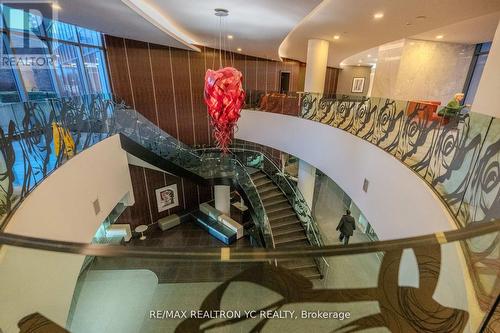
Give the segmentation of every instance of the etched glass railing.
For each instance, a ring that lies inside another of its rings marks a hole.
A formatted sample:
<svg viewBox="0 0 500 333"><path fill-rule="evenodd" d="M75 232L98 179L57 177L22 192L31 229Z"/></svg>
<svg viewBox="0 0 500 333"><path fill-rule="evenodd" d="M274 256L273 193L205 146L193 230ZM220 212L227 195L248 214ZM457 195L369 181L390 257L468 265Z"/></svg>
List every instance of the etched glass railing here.
<svg viewBox="0 0 500 333"><path fill-rule="evenodd" d="M0 104L0 227L26 195L54 170L76 154L115 133L114 118L114 111L125 106L114 103L110 96L96 95L78 97L7 104Z"/></svg>
<svg viewBox="0 0 500 333"><path fill-rule="evenodd" d="M231 165L203 163L200 158L192 149L161 130L139 113L129 108L123 103L116 103L110 95L90 95L84 96L26 102L24 103L0 104L0 228L3 226L22 199L52 172L75 155L110 136L121 133L145 148L161 156L170 162L205 179L224 177L232 177L234 171Z"/></svg>
<svg viewBox="0 0 500 333"><path fill-rule="evenodd" d="M272 249L254 248L179 248L68 243L30 238L0 233L0 327L5 333L23 331L42 324L46 332L58 332L54 325L66 328L70 333L102 332L103 327L110 332L201 332L205 331L244 332L354 332L363 331L419 333L424 332L498 332L500 312L495 312L495 302L500 290L499 267L500 221L470 225L461 230L404 239L334 246ZM321 280L309 280L282 265L274 266L273 261L297 261L322 256L330 263L328 278ZM481 275L484 293L480 298L474 293L470 274ZM464 260L463 251L467 248L474 248L482 253L472 261ZM80 274L80 268L87 255L95 257Z"/></svg>
<svg viewBox="0 0 500 333"><path fill-rule="evenodd" d="M308 93L301 96L301 117L344 130L377 146L395 157L415 172L435 190L446 204L461 226L465 226L469 223L490 221L500 217L500 119L472 112L464 112L451 116L440 116L440 111L443 107L424 102L401 101L384 98L373 98L348 96L332 97Z"/></svg>

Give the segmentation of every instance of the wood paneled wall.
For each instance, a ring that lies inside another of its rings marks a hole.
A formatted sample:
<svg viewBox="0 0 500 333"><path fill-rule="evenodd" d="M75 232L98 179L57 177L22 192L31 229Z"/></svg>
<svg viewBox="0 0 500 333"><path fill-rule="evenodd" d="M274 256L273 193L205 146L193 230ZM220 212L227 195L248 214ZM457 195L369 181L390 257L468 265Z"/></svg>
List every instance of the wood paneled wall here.
<svg viewBox="0 0 500 333"><path fill-rule="evenodd" d="M208 115L203 100L204 77L207 70L219 68L219 51L201 46L202 52L195 52L107 35L105 37L107 60L113 93L135 109L160 128L188 145L213 145ZM154 223L157 219L182 209L194 208L198 203L212 199L212 190L195 184L187 180L163 174L159 172L134 166L130 166L136 204L126 210L120 218L120 223L129 223L133 226ZM303 64L292 60L281 62L263 59L240 54L221 53L222 66L233 66L243 73L244 90L278 91L280 71L290 71L290 91L300 91L303 86ZM180 208L158 214L153 190L167 184L178 183L178 189L182 199ZM335 91L337 82L338 70L329 68L325 82L325 92Z"/></svg>
<svg viewBox="0 0 500 333"><path fill-rule="evenodd" d="M111 36L105 36L108 63L113 93L168 133L189 145L211 145L212 141L208 117L203 99L204 77L207 69L219 68L219 51L201 46L202 52L189 51ZM278 62L239 54L222 53L222 66L233 66L243 73L244 90L278 91L279 87L279 75L282 70L291 72L290 91L297 91L300 85L299 78L300 63L295 61Z"/></svg>
<svg viewBox="0 0 500 333"><path fill-rule="evenodd" d="M337 90L338 80L340 71L341 70L337 68L327 67L326 75L325 79L324 94L335 94Z"/></svg>
<svg viewBox="0 0 500 333"><path fill-rule="evenodd" d="M144 224L148 225L154 223L159 219L175 213L196 208L200 203L212 200L213 196L212 189L207 186L201 186L194 183L188 179L177 177L169 174L146 168L130 165L129 166L135 201L134 205L126 208L116 223L123 223L130 224L132 229L139 225ZM158 212L155 190L173 184L177 184L179 199L179 206L163 212Z"/></svg>

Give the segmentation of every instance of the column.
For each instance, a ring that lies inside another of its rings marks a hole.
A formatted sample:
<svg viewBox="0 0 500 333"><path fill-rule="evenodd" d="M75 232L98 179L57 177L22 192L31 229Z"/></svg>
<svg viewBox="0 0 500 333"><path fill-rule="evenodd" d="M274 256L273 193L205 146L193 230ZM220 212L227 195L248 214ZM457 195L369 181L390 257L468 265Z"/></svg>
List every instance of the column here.
<svg viewBox="0 0 500 333"><path fill-rule="evenodd" d="M306 66L305 82L304 91L307 92L323 94L324 90L329 48L329 42L324 40L314 39L310 39L308 43ZM314 193L316 168L304 161L300 160L299 162L298 175L298 188L308 205L312 210L312 205Z"/></svg>
<svg viewBox="0 0 500 333"><path fill-rule="evenodd" d="M315 180L316 171L315 167L302 160L299 160L298 177L298 189L302 194L306 202L310 209L312 209L313 197L314 196Z"/></svg>
<svg viewBox="0 0 500 333"><path fill-rule="evenodd" d="M224 185L215 185L214 188L215 204L215 208L224 214L228 216L230 216L230 186Z"/></svg>
<svg viewBox="0 0 500 333"><path fill-rule="evenodd" d="M493 117L500 118L500 74L500 21L499 23L488 56L481 78L472 106L471 111L488 115Z"/></svg>
<svg viewBox="0 0 500 333"><path fill-rule="evenodd" d="M308 40L305 81L304 90L305 92L320 93L324 93L324 88L326 73L328 56L329 46L329 42L325 40L315 39Z"/></svg>

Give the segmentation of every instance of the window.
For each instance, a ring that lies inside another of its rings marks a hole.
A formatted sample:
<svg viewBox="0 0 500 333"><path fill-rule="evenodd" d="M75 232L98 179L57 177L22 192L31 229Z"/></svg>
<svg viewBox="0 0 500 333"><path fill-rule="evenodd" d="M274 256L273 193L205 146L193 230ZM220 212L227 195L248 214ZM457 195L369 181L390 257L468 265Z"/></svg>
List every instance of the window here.
<svg viewBox="0 0 500 333"><path fill-rule="evenodd" d="M46 18L18 9L0 5L0 16L2 24L0 33L3 41L2 52L2 66L0 66L0 103L28 100L75 96L91 94L110 94L110 88L103 45L102 36L99 32Z"/></svg>
<svg viewBox="0 0 500 333"><path fill-rule="evenodd" d="M48 51L48 47L44 41L36 38L31 38L28 40L22 36L11 34L10 42L15 62L20 73L21 77L28 100L36 99L53 98L57 96L55 85L54 74L52 68L52 58ZM20 47L24 43L26 47Z"/></svg>
<svg viewBox="0 0 500 333"><path fill-rule="evenodd" d="M83 84L86 80L83 76L83 68L80 57L80 51L78 47L74 45L58 42L52 42L52 52L55 56L54 63L56 70L59 86L60 93L62 97L71 96L83 95L85 91Z"/></svg>
<svg viewBox="0 0 500 333"><path fill-rule="evenodd" d="M465 100L464 104L473 104L473 103L477 90L487 59L489 51L491 47L491 42L476 45L475 52L472 60L467 78L465 84L464 88L465 96Z"/></svg>
<svg viewBox="0 0 500 333"><path fill-rule="evenodd" d="M106 69L106 65L104 57L104 53L101 49L97 48L87 47L82 47L83 58L85 69L89 82L89 91L92 93L100 93L105 94L109 93L109 86Z"/></svg>
<svg viewBox="0 0 500 333"><path fill-rule="evenodd" d="M14 75L12 67L5 64L0 67L0 103L4 103L19 102L20 98L18 91L17 83ZM3 52L6 53L7 51L3 37L0 41Z"/></svg>

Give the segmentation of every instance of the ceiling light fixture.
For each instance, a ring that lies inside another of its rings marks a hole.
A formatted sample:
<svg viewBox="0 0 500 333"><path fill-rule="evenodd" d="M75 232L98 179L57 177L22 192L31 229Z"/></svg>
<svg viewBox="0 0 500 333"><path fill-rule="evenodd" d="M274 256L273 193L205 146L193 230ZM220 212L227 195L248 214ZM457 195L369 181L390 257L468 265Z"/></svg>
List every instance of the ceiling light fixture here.
<svg viewBox="0 0 500 333"><path fill-rule="evenodd" d="M335 35L333 38L336 40L340 39L340 36L339 35Z"/></svg>
<svg viewBox="0 0 500 333"><path fill-rule="evenodd" d="M373 55L370 54L368 54L367 57L369 58Z"/></svg>
<svg viewBox="0 0 500 333"><path fill-rule="evenodd" d="M438 35L434 38L439 39L441 39L445 36L441 35Z"/></svg>
<svg viewBox="0 0 500 333"><path fill-rule="evenodd" d="M243 50L241 48L237 48L237 51L240 52Z"/></svg>
<svg viewBox="0 0 500 333"><path fill-rule="evenodd" d="M61 6L57 3L53 2L51 5L51 7L55 10L60 10L61 8Z"/></svg>
<svg viewBox="0 0 500 333"><path fill-rule="evenodd" d="M384 17L384 13L380 12L376 13L373 15L374 19L380 19Z"/></svg>
<svg viewBox="0 0 500 333"><path fill-rule="evenodd" d="M231 40L234 38L233 35L228 35L227 38Z"/></svg>

